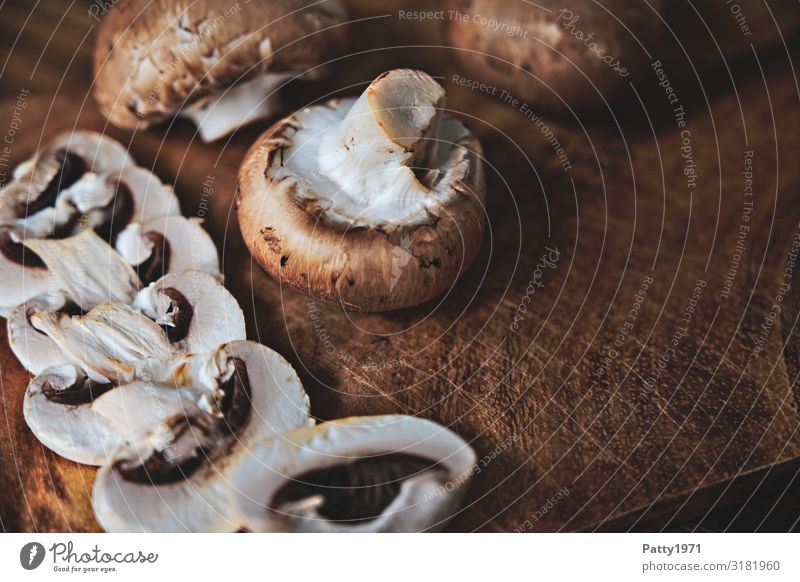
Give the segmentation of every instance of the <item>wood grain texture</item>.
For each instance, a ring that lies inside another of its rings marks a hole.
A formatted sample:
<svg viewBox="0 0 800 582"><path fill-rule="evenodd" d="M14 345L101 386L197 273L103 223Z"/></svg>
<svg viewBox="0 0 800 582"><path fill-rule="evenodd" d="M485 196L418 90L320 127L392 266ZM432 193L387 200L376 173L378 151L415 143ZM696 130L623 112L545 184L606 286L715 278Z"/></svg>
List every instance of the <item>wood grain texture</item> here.
<svg viewBox="0 0 800 582"><path fill-rule="evenodd" d="M798 204L798 91L784 47L738 62L730 73L698 77L677 64L667 71L686 111L686 127L680 129L652 72L613 116L544 120L565 151L570 167L566 172L546 133L516 107L452 83L453 61L435 22L416 25L396 19L396 7L386 6L387 17L354 25L355 50L330 81L291 87L287 100L296 107L335 93L352 94L376 74L393 66L421 66L439 78L449 93L448 107L480 134L488 161L487 235L477 262L447 294L417 308L385 314L352 313L281 288L252 262L238 233L232 204L238 163L262 128L247 128L227 142L200 144L186 122L165 123L134 136L106 126L86 92L91 80L88 49L92 22L79 7L67 12L54 1L23 26L28 9L11 4L1 9L4 36L9 28L22 33L1 78L0 136L11 123L17 93L31 90L12 148L13 162L20 162L56 132L75 127L104 130L127 145L137 161L175 184L185 215L203 217L222 254L226 281L247 314L249 336L281 352L299 371L318 418L402 412L436 420L469 439L482 461L465 505L449 527L457 531L657 529L738 501L768 481L792 479L800 456L800 392L797 388L800 302L798 274L789 277L790 289L778 302L789 252L800 225ZM2 415L0 428L0 518L5 531L82 531L96 528L89 503L93 471L59 459L36 442L22 420L21 399L28 379L2 340ZM753 151L753 209L744 223L744 151ZM690 189L685 174L685 128L698 178ZM698 281L705 282L684 335L679 330ZM354 17L380 14L384 7L354 2ZM749 226L740 251L741 225Z"/></svg>

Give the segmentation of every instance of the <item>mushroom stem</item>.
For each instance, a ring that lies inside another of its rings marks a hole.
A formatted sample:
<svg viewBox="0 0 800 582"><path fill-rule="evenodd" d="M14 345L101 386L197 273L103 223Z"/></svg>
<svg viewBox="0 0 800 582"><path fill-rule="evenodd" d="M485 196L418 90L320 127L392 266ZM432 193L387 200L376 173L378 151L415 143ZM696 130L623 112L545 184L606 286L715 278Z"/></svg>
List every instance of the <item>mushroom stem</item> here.
<svg viewBox="0 0 800 582"><path fill-rule="evenodd" d="M374 80L356 101L340 125L321 139L319 168L342 189L366 204L378 202L377 198L389 191L396 199L409 194L418 196L427 190L416 180L408 181L413 170L424 172L427 164L434 156L444 103L446 98L445 91L434 79L424 72L407 69L399 69L385 73ZM399 188L398 184L407 184L410 188Z"/></svg>
<svg viewBox="0 0 800 582"><path fill-rule="evenodd" d="M280 97L276 92L279 87L291 74L265 73L184 107L178 115L191 119L196 126L201 139L205 142L212 142L249 123L272 116L281 108Z"/></svg>

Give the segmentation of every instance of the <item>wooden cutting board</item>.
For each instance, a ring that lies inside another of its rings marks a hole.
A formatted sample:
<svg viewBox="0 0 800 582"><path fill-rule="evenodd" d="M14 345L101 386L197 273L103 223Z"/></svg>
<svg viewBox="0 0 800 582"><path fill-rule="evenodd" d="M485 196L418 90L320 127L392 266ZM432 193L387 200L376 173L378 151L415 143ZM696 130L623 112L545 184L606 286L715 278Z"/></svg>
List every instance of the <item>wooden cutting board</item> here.
<svg viewBox="0 0 800 582"><path fill-rule="evenodd" d="M432 22L414 28L390 16L354 26L355 54L343 62L338 76L326 82L293 87L288 100L298 107L395 66L418 66L438 76L450 95L447 106L479 132L485 149L489 181L486 238L479 259L449 293L418 308L383 314L350 313L280 287L251 261L238 232L232 203L239 160L263 127L238 132L229 142L201 145L185 122L167 123L135 136L107 127L87 93L91 80L88 56L92 22L83 11L48 2L23 26L28 9L11 4L0 10L5 66L0 75L0 135L11 127L18 94L28 91L11 146L13 164L27 158L43 140L72 127L104 130L130 147L135 159L175 185L186 216L203 216L222 254L226 281L247 314L249 335L285 355L300 373L318 419L400 412L437 420L470 440L480 459L473 486L451 530L526 531L657 528L740 500L763 480L775 481L797 471L800 457L800 391L795 384L800 368L800 274L785 271L794 240L800 233L798 194L798 88L784 47L747 58L728 74L698 78L675 64L667 72L685 110L685 127L680 127L653 72L636 85L637 96L612 115L576 120L546 117L540 126L522 108L453 84L454 63ZM89 504L94 471L60 459L35 441L22 419L22 396L29 377L13 358L3 334L0 344L0 524L5 531L85 531L98 529ZM376 12L358 9L367 2L353 4L356 18ZM743 173L752 164L751 196ZM548 128L565 152L559 159ZM5 53L21 30L10 61Z"/></svg>

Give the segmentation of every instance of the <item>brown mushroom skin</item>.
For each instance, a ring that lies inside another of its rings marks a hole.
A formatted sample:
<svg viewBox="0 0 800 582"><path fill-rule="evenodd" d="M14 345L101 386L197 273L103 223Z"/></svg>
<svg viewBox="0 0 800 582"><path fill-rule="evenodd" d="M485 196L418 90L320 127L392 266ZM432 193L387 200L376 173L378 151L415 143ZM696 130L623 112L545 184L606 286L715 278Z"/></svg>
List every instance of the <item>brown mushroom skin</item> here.
<svg viewBox="0 0 800 582"><path fill-rule="evenodd" d="M473 134L461 143L469 153L471 170L460 185L459 194L441 213L426 224L389 233L379 229L346 229L328 224L296 203L293 194L294 180L272 181L267 172L287 142L283 133L292 129L294 115L274 125L251 146L239 170L236 200L238 219L243 237L253 257L272 277L296 290L356 311L381 312L418 305L446 291L470 265L476 257L483 237L485 210L485 181L479 140Z"/></svg>
<svg viewBox="0 0 800 582"><path fill-rule="evenodd" d="M629 83L646 68L647 55L638 44L636 37L650 51L661 31L661 21L654 10L660 10L661 0L651 0L650 6L628 0L606 0L604 10L591 0L576 0L566 3L549 0L526 2L522 0L444 0L444 8L462 15L445 21L447 36L462 67L478 81L494 84L510 92L514 98L527 101L532 106L553 111L597 109L604 106L604 98L610 103L629 89ZM519 29L510 35L511 28L494 30L482 22L484 18ZM587 45L586 37L591 34L588 44L596 41L596 48ZM600 57L596 50L605 50Z"/></svg>
<svg viewBox="0 0 800 582"><path fill-rule="evenodd" d="M331 0L309 7L307 0L251 0L233 5L209 0L119 0L104 18L98 30L93 58L95 76L94 95L103 114L117 127L131 129L167 118L182 106L265 72L306 71L309 78L320 76L324 71L318 67L347 46L346 28L340 25L346 18L339 0ZM146 73L140 71L139 64L148 59L156 65ZM260 44L269 40L269 52Z"/></svg>

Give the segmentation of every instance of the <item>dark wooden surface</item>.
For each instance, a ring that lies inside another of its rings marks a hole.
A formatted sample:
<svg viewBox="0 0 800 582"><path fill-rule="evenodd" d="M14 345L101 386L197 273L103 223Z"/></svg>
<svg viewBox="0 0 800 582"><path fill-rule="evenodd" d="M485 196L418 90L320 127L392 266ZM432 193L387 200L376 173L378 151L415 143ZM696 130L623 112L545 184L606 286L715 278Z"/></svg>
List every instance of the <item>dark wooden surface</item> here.
<svg viewBox="0 0 800 582"><path fill-rule="evenodd" d="M644 529L785 531L799 527L800 390L797 386L800 300L797 274L757 358L754 347L782 282L789 249L800 225L798 197L798 87L787 59L797 55L795 43L756 51L731 65L731 72L712 70L698 78L675 58L668 73L684 107L698 179L695 189L686 187L681 134L652 73L635 83L636 93L612 115L545 120L567 153L571 169L565 172L542 131L518 109L450 82L455 65L435 22L411 23L398 19L396 3L352 2L354 18L390 15L354 25L354 54L342 60L337 76L326 82L291 87L287 99L297 107L336 92L352 93L377 73L394 66L418 66L440 77L450 96L448 106L480 133L487 158L489 181L487 236L479 260L446 296L414 309L381 315L348 313L280 288L252 263L238 234L232 202L238 161L263 127L238 132L229 142L201 145L186 122L166 123L135 136L107 127L89 96L91 21L84 6L64 2L0 3L0 136L10 126L17 94L29 90L10 152L19 163L55 132L76 127L103 130L128 145L137 161L175 184L186 215L204 215L223 257L227 281L247 313L249 335L283 353L299 371L320 420L350 415L404 412L438 420L469 439L483 460L464 507L449 527L457 531ZM0 357L0 520L4 531L83 531L96 529L89 501L94 471L59 459L36 442L22 420L21 401L27 378L2 339ZM744 209L744 150L753 150L754 205L744 246L728 297L721 294L734 257ZM647 384L676 334L697 279L707 282L687 332L652 387ZM546 246L560 251L556 268L547 268L516 331L511 325ZM628 317L644 282L651 280L636 317ZM623 329L628 332L612 357L608 352ZM675 50L668 44L651 48L655 57ZM409 1L404 8L428 5Z"/></svg>

